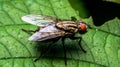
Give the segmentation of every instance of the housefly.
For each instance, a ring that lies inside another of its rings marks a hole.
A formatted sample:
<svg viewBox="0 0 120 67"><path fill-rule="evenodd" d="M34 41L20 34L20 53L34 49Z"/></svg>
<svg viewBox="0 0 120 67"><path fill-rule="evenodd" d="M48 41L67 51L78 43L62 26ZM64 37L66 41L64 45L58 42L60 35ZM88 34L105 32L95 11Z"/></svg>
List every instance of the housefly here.
<svg viewBox="0 0 120 67"><path fill-rule="evenodd" d="M22 17L22 20L34 25L39 26L39 29L34 31L21 29L24 31L28 31L35 32L28 40L33 41L45 41L55 39L52 43L53 44L58 40L61 38L62 43L64 51L65 64L67 64L66 59L66 55L65 40L67 38L69 38L73 40L79 39L79 43L78 44L83 52L86 52L82 47L80 43L81 41L81 37L75 37L75 33L79 33L82 34L87 32L87 28L90 27L90 26L85 23L84 22L80 20L76 20L76 18L72 17L71 18L73 19L69 20L63 20L55 18L48 16L39 15L33 14L29 14L31 15L26 15ZM42 55L44 53L48 50L51 45L46 48L48 49L45 49L37 59L34 60L37 61Z"/></svg>

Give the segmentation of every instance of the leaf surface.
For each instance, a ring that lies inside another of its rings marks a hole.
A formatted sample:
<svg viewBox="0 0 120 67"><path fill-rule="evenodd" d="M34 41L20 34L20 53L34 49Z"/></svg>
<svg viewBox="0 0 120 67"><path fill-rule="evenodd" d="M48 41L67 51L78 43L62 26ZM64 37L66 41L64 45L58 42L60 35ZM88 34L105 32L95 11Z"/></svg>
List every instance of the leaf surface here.
<svg viewBox="0 0 120 67"><path fill-rule="evenodd" d="M0 50L0 67L65 67L64 60L64 53L62 45L60 40L56 43L55 43L44 57L42 57L36 62L34 62L34 59L39 55L39 51L40 52L46 48L50 43L49 42L45 44L40 42L40 43L33 42L29 42L28 39L31 35L24 32L20 29L35 30L37 29L37 26L31 25L21 20L21 17L28 14L39 14L46 15L62 19L70 19L71 16L73 16L77 18L80 18L78 14L75 9L71 7L71 5L68 0L40 0L42 1L36 0L12 0L14 1L6 0L1 0L0 3ZM82 44L83 48L87 51L87 53L83 53L77 44L78 44L78 40L74 41L69 39L66 39L65 45L67 50L67 66L70 67L115 67L119 67L120 66L119 61L120 63L120 29L119 31L120 25L120 20L117 18L114 19L107 22L102 26L100 27L96 27L92 26L92 29L88 29L88 31L86 34L82 35L83 41L82 39ZM89 19L84 19L82 20L88 23L88 24L92 24L92 18L87 18ZM35 50L38 48L39 46L39 50ZM80 34L76 35L79 36L79 35Z"/></svg>

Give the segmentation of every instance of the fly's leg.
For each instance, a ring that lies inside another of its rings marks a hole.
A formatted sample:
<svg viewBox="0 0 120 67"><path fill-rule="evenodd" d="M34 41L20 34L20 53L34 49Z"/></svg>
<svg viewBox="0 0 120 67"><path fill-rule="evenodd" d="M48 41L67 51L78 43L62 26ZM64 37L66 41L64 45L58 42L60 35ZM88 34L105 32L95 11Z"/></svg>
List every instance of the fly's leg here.
<svg viewBox="0 0 120 67"><path fill-rule="evenodd" d="M41 29L45 27L39 27L38 29L34 30L27 30L23 29L21 30L28 33L31 32L35 33L35 32L40 30Z"/></svg>
<svg viewBox="0 0 120 67"><path fill-rule="evenodd" d="M62 42L64 53L64 61L66 66L67 66L67 62L66 53L65 42L65 38L63 36L62 41Z"/></svg>
<svg viewBox="0 0 120 67"><path fill-rule="evenodd" d="M80 43L78 43L81 49L85 54L86 52L86 50L84 50L81 44L82 37L80 37L79 42Z"/></svg>
<svg viewBox="0 0 120 67"><path fill-rule="evenodd" d="M28 32L32 32L35 33L37 31L35 30L27 30L23 29L21 30L28 33Z"/></svg>
<svg viewBox="0 0 120 67"><path fill-rule="evenodd" d="M50 45L48 45L46 49L44 49L41 53L34 61L35 62L41 58L49 49L52 45L51 43Z"/></svg>
<svg viewBox="0 0 120 67"><path fill-rule="evenodd" d="M73 36L69 38L73 40L79 39L79 40L78 44L81 49L85 54L86 52L86 50L84 50L81 44L82 37L76 37Z"/></svg>
<svg viewBox="0 0 120 67"><path fill-rule="evenodd" d="M77 21L77 19L76 18L72 16L71 19L71 21Z"/></svg>
<svg viewBox="0 0 120 67"><path fill-rule="evenodd" d="M52 42L52 43L48 45L46 49L44 49L41 53L34 61L35 62L40 59L43 55L45 55L52 45L59 40L59 38L57 39L56 37L56 40Z"/></svg>

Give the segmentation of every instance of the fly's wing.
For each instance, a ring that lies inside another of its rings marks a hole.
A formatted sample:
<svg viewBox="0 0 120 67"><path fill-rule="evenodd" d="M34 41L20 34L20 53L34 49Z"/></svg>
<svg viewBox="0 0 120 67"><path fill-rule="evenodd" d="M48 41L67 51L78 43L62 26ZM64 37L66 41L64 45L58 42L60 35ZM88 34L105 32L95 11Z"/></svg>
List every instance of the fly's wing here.
<svg viewBox="0 0 120 67"><path fill-rule="evenodd" d="M65 32L60 30L56 28L54 24L52 25L46 26L46 27L38 31L32 35L29 39L31 41L43 41L47 40L58 37L62 36Z"/></svg>
<svg viewBox="0 0 120 67"><path fill-rule="evenodd" d="M39 33L41 32L37 32L33 34L28 40L33 41L43 41L48 40L54 38L56 38L62 36L61 33L63 32L43 32Z"/></svg>
<svg viewBox="0 0 120 67"><path fill-rule="evenodd" d="M31 24L39 26L46 26L50 24L55 24L57 19L52 17L40 15L34 14L29 14L31 15L26 15L22 17L22 20Z"/></svg>

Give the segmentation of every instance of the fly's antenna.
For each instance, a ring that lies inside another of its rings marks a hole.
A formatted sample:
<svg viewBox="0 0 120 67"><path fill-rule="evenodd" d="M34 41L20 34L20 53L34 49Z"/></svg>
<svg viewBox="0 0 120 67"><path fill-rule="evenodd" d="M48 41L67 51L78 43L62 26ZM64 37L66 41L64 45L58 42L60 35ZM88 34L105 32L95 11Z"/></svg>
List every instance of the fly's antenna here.
<svg viewBox="0 0 120 67"><path fill-rule="evenodd" d="M92 29L91 25L87 24L86 24L89 29Z"/></svg>

